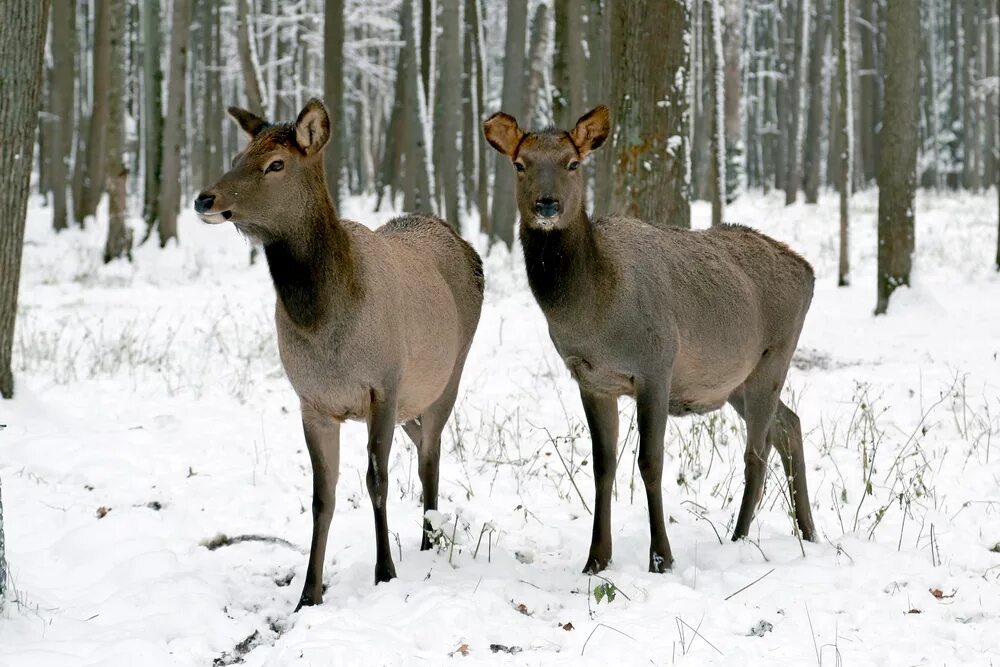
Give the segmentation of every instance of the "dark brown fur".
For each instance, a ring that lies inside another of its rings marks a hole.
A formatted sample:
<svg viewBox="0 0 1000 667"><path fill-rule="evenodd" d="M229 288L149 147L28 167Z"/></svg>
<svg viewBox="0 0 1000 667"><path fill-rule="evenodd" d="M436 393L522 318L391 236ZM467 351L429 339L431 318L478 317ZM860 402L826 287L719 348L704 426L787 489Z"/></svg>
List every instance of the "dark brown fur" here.
<svg viewBox="0 0 1000 667"><path fill-rule="evenodd" d="M275 318L281 362L300 400L303 426L314 475L312 546L299 607L322 602L324 560L339 468L340 422L351 419L367 421L369 464L367 483L374 507L377 549L376 582L394 578L386 515L389 452L395 425L400 422L417 447L425 510L436 509L441 433L454 405L463 366L479 320L484 290L482 263L476 252L441 219L424 215L400 216L375 231L337 216L326 188L321 154L330 134L330 122L322 102L311 100L294 123L271 125L247 111L230 108L230 112L252 139L246 149L234 158L231 171L196 199L195 206L206 222L232 220L240 231L262 242L277 295ZM431 547L425 532L422 549Z"/></svg>
<svg viewBox="0 0 1000 667"><path fill-rule="evenodd" d="M640 440L639 463L647 494L651 535L649 570L660 573L671 566L672 557L665 530L661 491L663 444L667 416L714 411L729 401L747 422L746 487L733 539L746 536L762 491L766 459L772 445L779 450L793 489L797 522L805 539L815 539L806 484L801 432L797 416L778 399L813 294L814 276L809 264L785 245L744 226L723 226L704 231L662 229L628 217L612 216L591 220L584 209L584 189L577 162L605 141L611 127L607 108L601 106L582 117L572 132L524 133L510 115L496 114L484 123L489 142L518 166L517 202L521 217L520 233L529 284L547 319L551 339L578 384L593 441L596 499L593 539L585 571L598 573L611 559L610 505L618 431L617 397L635 396Z"/></svg>

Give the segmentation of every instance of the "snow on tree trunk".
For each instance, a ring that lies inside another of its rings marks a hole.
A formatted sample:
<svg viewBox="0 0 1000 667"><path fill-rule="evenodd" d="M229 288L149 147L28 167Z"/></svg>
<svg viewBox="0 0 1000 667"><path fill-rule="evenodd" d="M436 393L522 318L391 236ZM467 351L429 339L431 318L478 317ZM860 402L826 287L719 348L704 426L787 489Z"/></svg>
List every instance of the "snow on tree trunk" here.
<svg viewBox="0 0 1000 667"><path fill-rule="evenodd" d="M267 116L267 110L264 105L264 101L268 99L264 83L261 77L257 45L249 4L250 0L236 0L238 25L237 30L238 51L240 58L244 84L244 90L249 110L256 114ZM184 5L190 0L179 0ZM174 15L175 20L178 15L175 8ZM173 39L171 43L173 49Z"/></svg>
<svg viewBox="0 0 1000 667"><path fill-rule="evenodd" d="M611 48L610 21L611 10L609 0L590 0L588 4L588 40L590 68L586 83L586 95L585 106L593 107L599 104L614 105L614 100L610 99L612 65L610 56ZM593 188L594 196L593 207L595 215L603 215L610 212L614 185L614 152L612 148L613 141L609 140L606 146L590 158L591 166L589 170L593 177ZM571 119L567 124L572 124L576 119Z"/></svg>
<svg viewBox="0 0 1000 667"><path fill-rule="evenodd" d="M109 194L109 225L104 254L104 263L126 256L131 262L132 230L126 225L126 193L128 172L122 155L125 131L125 79L126 53L124 48L125 30L125 0L108 0L109 10L109 86L106 167L106 187Z"/></svg>
<svg viewBox="0 0 1000 667"><path fill-rule="evenodd" d="M162 173L163 136L162 89L163 73L160 60L161 56L161 20L159 0L149 0L142 4L143 44L143 111L142 120L144 127L145 158L144 177L144 216L146 223L146 230L143 241L147 240L154 230L158 227L159 211L159 195Z"/></svg>
<svg viewBox="0 0 1000 667"><path fill-rule="evenodd" d="M690 65L689 40L689 12L686 0L635 0L613 4L611 29L613 74L615 179L613 210L642 219L656 226L690 227L689 179L688 74Z"/></svg>
<svg viewBox="0 0 1000 667"><path fill-rule="evenodd" d="M493 234L489 208L489 158L483 134L479 128L481 119L485 117L485 96L486 62L483 29L484 18L481 9L480 0L466 0L465 12L466 10L467 39L472 39L474 75L474 88L471 92L474 97L476 110L474 135L476 144L476 168L477 206L480 217L480 231L490 236Z"/></svg>
<svg viewBox="0 0 1000 667"><path fill-rule="evenodd" d="M79 202L74 202L76 209L76 217L80 220L94 215L105 185L106 146L109 94L110 46L109 29L109 17L110 7L108 2L99 2L95 4L94 39L92 54L93 60L91 98L91 110L86 147L86 159L82 190Z"/></svg>
<svg viewBox="0 0 1000 667"><path fill-rule="evenodd" d="M524 66L527 18L527 0L509 0L507 8L507 16L501 109L524 122L523 96L524 92ZM491 219L494 237L510 247L513 243L517 209L515 197L514 171L506 157L496 153L495 158L495 173Z"/></svg>
<svg viewBox="0 0 1000 667"><path fill-rule="evenodd" d="M882 141L878 180L879 189L877 297L876 314L885 314L890 296L897 287L910 284L910 273L914 248L914 199L916 187L916 163L918 147L919 69L912 65L919 62L920 34L920 6L910 0L888 0L887 9L886 60L886 91L883 115Z"/></svg>
<svg viewBox="0 0 1000 667"><path fill-rule="evenodd" d="M537 7L531 23L531 35L527 58L525 78L525 115L524 122L527 127L539 127L538 119L544 117L538 108L545 81L545 75L548 63L548 18L546 5L540 3Z"/></svg>
<svg viewBox="0 0 1000 667"><path fill-rule="evenodd" d="M189 34L190 0L174 0L171 25L167 107L165 116L163 164L159 208L159 243L162 248L172 239L177 240L177 219L181 187L181 156L185 142L184 125L185 120L186 64Z"/></svg>
<svg viewBox="0 0 1000 667"><path fill-rule="evenodd" d="M556 127L567 128L574 124L577 118L584 113L584 75L583 70L585 63L583 48L582 0L554 0L554 43L552 69L553 95L552 99L553 119ZM589 20L596 20L592 15Z"/></svg>
<svg viewBox="0 0 1000 667"><path fill-rule="evenodd" d="M712 83L711 94L713 106L711 146L712 160L712 226L722 225L726 196L726 153L725 130L725 63L722 44L722 28L720 0L711 0L710 17Z"/></svg>
<svg viewBox="0 0 1000 667"><path fill-rule="evenodd" d="M0 396L11 399L14 389L11 361L26 212L30 185L33 149L41 96L41 76L49 6L49 0L11 0L7 5L4 20L0 22L0 61L3 65L3 89L0 100L0 161L5 167L0 174Z"/></svg>
<svg viewBox="0 0 1000 667"><path fill-rule="evenodd" d="M852 185L853 133L851 70L850 37L850 0L837 0L838 46L838 60L839 116L838 129L840 136L838 143L839 157L838 185L840 192L840 229L838 275L838 285L845 286L850 282L849 247L849 203Z"/></svg>

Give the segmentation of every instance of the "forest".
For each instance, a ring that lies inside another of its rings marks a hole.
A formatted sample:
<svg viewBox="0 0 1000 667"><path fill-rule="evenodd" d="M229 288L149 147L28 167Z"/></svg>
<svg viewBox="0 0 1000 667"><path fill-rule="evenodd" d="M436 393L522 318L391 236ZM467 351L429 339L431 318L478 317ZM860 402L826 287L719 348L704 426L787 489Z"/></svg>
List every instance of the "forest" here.
<svg viewBox="0 0 1000 667"><path fill-rule="evenodd" d="M1000 428L1000 0L11 0L0 28L0 279L0 664L117 664L439 664L447 659L562 664L975 664L1000 653L1000 462L991 450ZM732 223L762 232L804 257L816 273L815 295L780 398L800 417L817 540L802 539L783 462L771 455L755 520L745 538L731 545L744 475L746 424L734 408L667 421L662 487L676 564L663 576L646 572L647 514L637 404L621 400L613 454L614 560L604 573L579 574L600 496L590 417L529 281L517 201L518 173L484 134L484 121L502 110L526 130L567 130L601 104L611 110L608 142L580 161L587 216L624 215L664 229L706 230ZM453 412L441 436L440 510L421 511L421 449L398 432L389 462L390 541L399 579L371 587L372 544L364 424L346 424L321 605L292 613L306 568L315 503L298 398L286 378L275 334L275 293L259 241L197 217L193 201L229 170L248 143L233 106L275 124L291 122L322 99L332 132L321 161L336 214L372 229L410 211L440 216L483 257L486 300Z"/></svg>

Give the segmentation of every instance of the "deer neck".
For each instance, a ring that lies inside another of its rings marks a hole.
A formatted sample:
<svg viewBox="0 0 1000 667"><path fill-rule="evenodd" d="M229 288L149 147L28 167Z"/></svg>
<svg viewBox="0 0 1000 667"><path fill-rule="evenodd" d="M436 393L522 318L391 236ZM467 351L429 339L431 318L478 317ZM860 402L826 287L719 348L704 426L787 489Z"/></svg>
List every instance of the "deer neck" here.
<svg viewBox="0 0 1000 667"><path fill-rule="evenodd" d="M558 230L544 231L521 225L520 234L529 284L534 295L548 318L564 320L577 318L583 311L592 312L592 308L597 302L602 289L606 289L601 276L607 273L586 211L580 211L568 225Z"/></svg>
<svg viewBox="0 0 1000 667"><path fill-rule="evenodd" d="M313 206L297 212L296 219L280 227L295 231L267 241L264 246L269 269L278 297L291 320L299 327L314 329L334 316L340 316L349 312L350 307L360 298L355 251L349 234L340 222L332 203L324 192L324 197Z"/></svg>

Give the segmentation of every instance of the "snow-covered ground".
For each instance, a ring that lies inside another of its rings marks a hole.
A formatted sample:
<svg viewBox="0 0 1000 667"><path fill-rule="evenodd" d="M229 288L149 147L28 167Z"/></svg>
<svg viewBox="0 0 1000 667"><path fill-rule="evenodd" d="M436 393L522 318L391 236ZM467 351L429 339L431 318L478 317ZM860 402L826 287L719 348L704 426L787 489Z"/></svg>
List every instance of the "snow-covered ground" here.
<svg viewBox="0 0 1000 667"><path fill-rule="evenodd" d="M365 429L356 423L345 428L338 502L327 555L325 604L292 615L304 574L311 522L311 480L293 394L278 363L271 319L274 298L265 266L248 266L248 248L231 228L209 227L185 216L178 249L138 248L135 264L100 265L103 225L53 236L47 209L31 208L15 354L19 397L0 404L0 466L13 594L0 618L0 665L206 665L379 664L986 665L1000 660L1000 279L991 269L997 196L918 195L915 285L894 295L889 317L873 318L877 195L868 191L853 203L853 286L836 288L836 200L784 208L780 196L749 195L726 214L786 241L812 261L821 277L785 397L801 414L819 544L800 544L793 534L777 456L750 541L733 544L727 539L742 492L743 429L732 411L670 422L664 492L676 567L665 576L646 573L648 528L635 455L632 403L621 401L623 423L613 516L614 560L604 580L580 574L590 540L590 446L575 387L548 339L544 321L526 286L521 257L495 248L487 259L487 302L442 453L441 549L421 554L419 488L414 447L399 432L392 456L389 526L398 534L397 580L373 587L374 529L365 486ZM207 548L219 534L280 537ZM377 225L368 201L351 201L347 215ZM598 585L615 589L614 600L594 598ZM709 210L699 203L694 218L706 225Z"/></svg>

